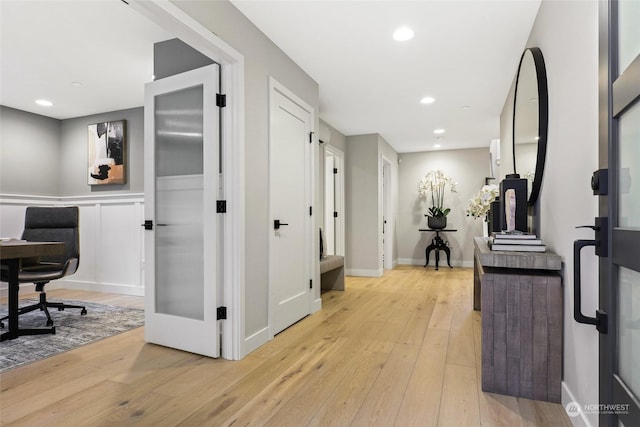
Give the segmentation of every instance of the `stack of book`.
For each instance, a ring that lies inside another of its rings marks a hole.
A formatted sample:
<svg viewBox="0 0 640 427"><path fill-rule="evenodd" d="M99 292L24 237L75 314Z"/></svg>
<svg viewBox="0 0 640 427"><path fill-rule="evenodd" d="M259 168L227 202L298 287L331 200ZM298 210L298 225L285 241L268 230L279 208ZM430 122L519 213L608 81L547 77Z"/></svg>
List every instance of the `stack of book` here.
<svg viewBox="0 0 640 427"><path fill-rule="evenodd" d="M498 251L511 251L534 252L546 252L546 247L536 235L527 233L519 233L519 234L503 232L494 232L489 239L489 246L491 250Z"/></svg>

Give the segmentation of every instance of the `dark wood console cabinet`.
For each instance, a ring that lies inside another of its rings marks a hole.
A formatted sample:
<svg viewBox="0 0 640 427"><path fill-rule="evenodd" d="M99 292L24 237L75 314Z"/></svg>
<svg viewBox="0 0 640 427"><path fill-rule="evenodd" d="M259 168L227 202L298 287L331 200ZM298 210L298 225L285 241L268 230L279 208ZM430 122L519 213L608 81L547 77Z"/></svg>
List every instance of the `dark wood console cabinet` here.
<svg viewBox="0 0 640 427"><path fill-rule="evenodd" d="M491 251L488 247L486 238L474 238L475 249L474 260L474 310L482 309L482 391L560 403L561 396L563 328L563 293L560 272L562 259L556 254L548 252L544 253Z"/></svg>

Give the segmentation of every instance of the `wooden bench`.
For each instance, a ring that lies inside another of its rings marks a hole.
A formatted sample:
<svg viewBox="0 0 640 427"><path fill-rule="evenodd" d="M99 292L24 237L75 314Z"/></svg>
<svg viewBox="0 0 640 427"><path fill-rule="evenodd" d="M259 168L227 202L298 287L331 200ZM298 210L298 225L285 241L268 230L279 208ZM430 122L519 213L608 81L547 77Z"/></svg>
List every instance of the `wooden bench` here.
<svg viewBox="0 0 640 427"><path fill-rule="evenodd" d="M329 255L320 261L321 285L321 289L326 290L340 290L344 291L345 288L344 283L344 257L342 256Z"/></svg>

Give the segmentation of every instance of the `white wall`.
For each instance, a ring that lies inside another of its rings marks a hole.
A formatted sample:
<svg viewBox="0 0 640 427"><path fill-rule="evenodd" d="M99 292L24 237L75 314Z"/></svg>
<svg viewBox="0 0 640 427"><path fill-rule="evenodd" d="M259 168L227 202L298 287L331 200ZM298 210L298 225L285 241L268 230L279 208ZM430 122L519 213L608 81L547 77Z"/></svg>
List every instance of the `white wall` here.
<svg viewBox="0 0 640 427"><path fill-rule="evenodd" d="M483 235L481 220L466 216L467 203L482 187L490 171L489 148L480 149L435 151L415 153L406 153L399 155L402 161L399 166L399 208L397 221L398 229L398 262L404 264L425 265L424 251L435 235L429 232L419 232L418 229L427 227L425 215L430 205L428 201L420 197L418 191L418 181L431 170L440 169L458 183L456 193L451 193L447 187L444 200L445 207L452 208L447 220L447 228L459 230L456 232L442 233L443 240L448 240L451 248L451 262L453 266L471 267L473 263L473 237ZM434 265L434 257L432 253L430 265Z"/></svg>
<svg viewBox="0 0 640 427"><path fill-rule="evenodd" d="M540 47L545 59L548 78L549 102L549 125L546 167L539 201L540 223L540 235L550 249L562 256L564 263L564 352L563 405L573 400L582 405L598 403L598 333L594 327L576 323L573 319L573 240L593 237L593 231L574 228L579 225L593 224L597 211L597 198L593 196L590 187L591 175L598 165L598 3L593 1L570 2L566 1L543 1L528 42L527 47ZM598 294L597 258L590 249L583 251L582 282L582 312L592 316L597 308ZM501 120L503 147L502 158L506 160L511 154L511 148L506 142L511 140L511 113L513 98L512 93L506 101ZM575 425L599 425L596 413L571 419Z"/></svg>
<svg viewBox="0 0 640 427"><path fill-rule="evenodd" d="M28 197L3 195L0 199L0 236L20 238L24 225L24 213L27 206L79 206L80 264L76 273L61 280L54 281L47 285L47 289L64 288L117 293L144 296L144 244L142 223L144 214L142 193L129 195L85 197ZM6 292L6 284L2 283L0 289L3 296ZM28 287L33 285L23 284Z"/></svg>
<svg viewBox="0 0 640 427"><path fill-rule="evenodd" d="M382 205L384 198L382 195L382 177L383 173L382 169L383 165L382 158L390 163L390 176L389 180L391 187L389 192L390 200L383 203L388 203L389 211L385 228L385 238L391 247L391 262L393 266L398 265L398 249L397 232L398 226L397 222L399 202L398 190L399 188L398 165L398 154L393 148L382 136L378 135L378 149L380 158L379 165L379 194L378 194L380 209L378 220L378 227L380 239L379 244L378 242L380 255L383 249L382 236L381 232L383 220L383 214ZM382 257L380 256L379 262L382 263Z"/></svg>

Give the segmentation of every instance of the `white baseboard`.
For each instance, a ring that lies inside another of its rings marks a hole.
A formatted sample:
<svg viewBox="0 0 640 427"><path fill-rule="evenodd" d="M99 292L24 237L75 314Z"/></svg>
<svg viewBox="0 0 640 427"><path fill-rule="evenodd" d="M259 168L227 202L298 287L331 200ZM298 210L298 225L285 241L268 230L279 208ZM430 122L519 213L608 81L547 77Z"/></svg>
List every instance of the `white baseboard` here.
<svg viewBox="0 0 640 427"><path fill-rule="evenodd" d="M322 299L320 298L317 299L313 301L311 309L311 314L315 313L320 310L321 310L322 306Z"/></svg>
<svg viewBox="0 0 640 427"><path fill-rule="evenodd" d="M574 402L578 402L571 391L566 382L562 381L562 387L561 404L565 409L569 403ZM593 427L584 413L581 410L578 416L570 416L569 418L571 422L574 427Z"/></svg>
<svg viewBox="0 0 640 427"><path fill-rule="evenodd" d="M250 353L269 341L270 339L269 327L266 327L245 338L243 346L240 357L241 359Z"/></svg>
<svg viewBox="0 0 640 427"><path fill-rule="evenodd" d="M61 288L90 291L110 293L135 296L144 296L144 287L129 285L117 284L101 283L66 280L56 281L54 289ZM52 289L51 285L55 283L52 282L46 286Z"/></svg>
<svg viewBox="0 0 640 427"><path fill-rule="evenodd" d="M345 275L348 276L371 277L382 277L383 275L383 270L377 270L357 269L345 269Z"/></svg>
<svg viewBox="0 0 640 427"><path fill-rule="evenodd" d="M424 265L424 258L420 259L415 259L401 258L397 260L399 265ZM473 266L473 260L468 260L470 261L465 260L459 261L455 260L451 262L453 267L472 268ZM439 266L447 265L446 262L446 258L443 260L441 257L439 264ZM431 260L429 266L433 266L435 265L433 260Z"/></svg>

